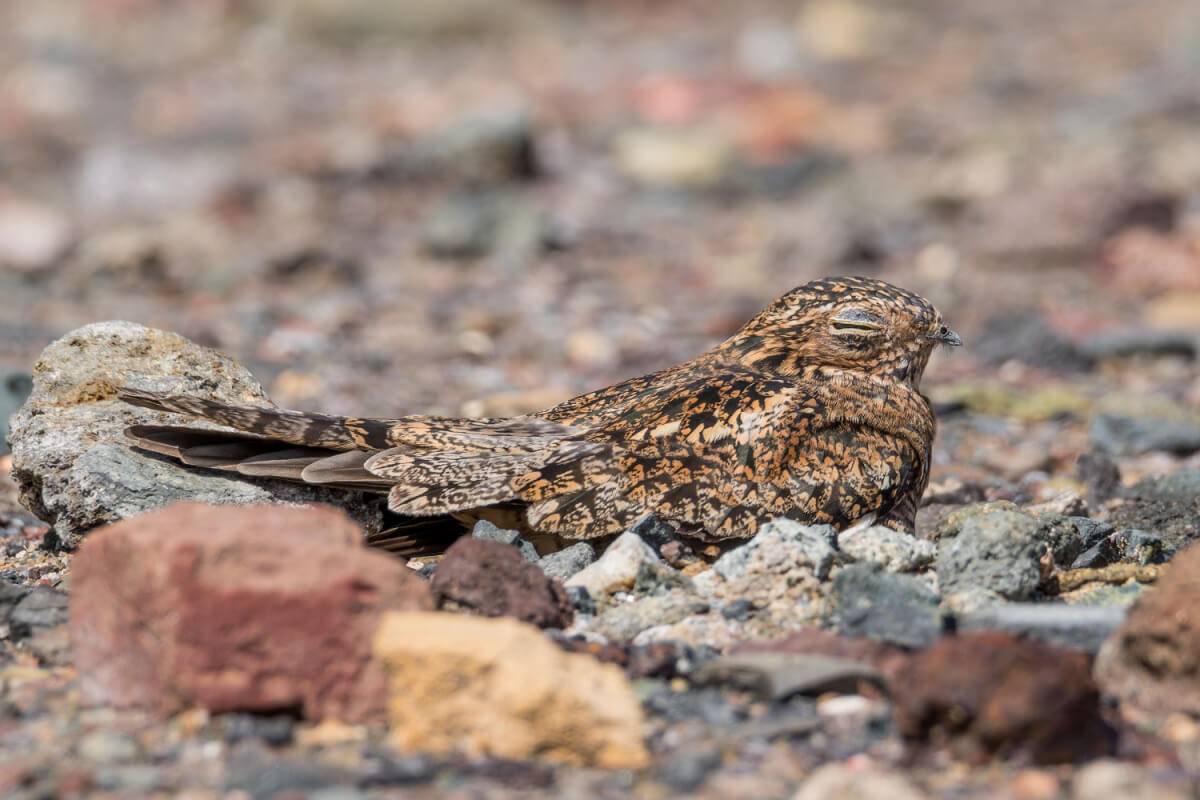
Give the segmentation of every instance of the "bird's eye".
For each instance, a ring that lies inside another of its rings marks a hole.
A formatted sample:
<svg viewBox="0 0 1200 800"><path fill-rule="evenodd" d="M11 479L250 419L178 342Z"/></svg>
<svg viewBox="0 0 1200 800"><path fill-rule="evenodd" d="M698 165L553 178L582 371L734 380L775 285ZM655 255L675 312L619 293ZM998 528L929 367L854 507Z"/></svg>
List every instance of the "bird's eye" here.
<svg viewBox="0 0 1200 800"><path fill-rule="evenodd" d="M884 325L884 321L875 315L860 308L850 308L843 310L831 319L832 328L834 332L849 333L869 333L881 329Z"/></svg>
<svg viewBox="0 0 1200 800"><path fill-rule="evenodd" d="M879 326L867 323L861 323L839 322L835 321L832 326L835 331L856 332L871 332L879 329Z"/></svg>

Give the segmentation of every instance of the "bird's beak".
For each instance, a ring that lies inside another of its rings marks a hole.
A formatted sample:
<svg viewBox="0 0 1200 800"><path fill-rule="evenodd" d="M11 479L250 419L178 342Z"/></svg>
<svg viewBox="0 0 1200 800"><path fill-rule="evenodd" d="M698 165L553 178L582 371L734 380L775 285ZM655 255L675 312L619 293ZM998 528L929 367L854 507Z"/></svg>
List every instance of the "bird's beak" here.
<svg viewBox="0 0 1200 800"><path fill-rule="evenodd" d="M961 337L955 332L947 326L941 325L934 333L926 334L925 338L949 346L957 347L963 344Z"/></svg>

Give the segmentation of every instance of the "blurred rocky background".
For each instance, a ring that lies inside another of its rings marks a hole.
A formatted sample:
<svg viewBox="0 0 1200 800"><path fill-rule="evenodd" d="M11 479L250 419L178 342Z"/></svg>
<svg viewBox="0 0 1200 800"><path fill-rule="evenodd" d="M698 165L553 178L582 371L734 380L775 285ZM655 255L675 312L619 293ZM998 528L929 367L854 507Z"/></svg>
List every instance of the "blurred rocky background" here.
<svg viewBox="0 0 1200 800"><path fill-rule="evenodd" d="M931 487L918 525L946 551L935 568L942 587L978 588L991 540L1019 541L1020 578L993 590L1016 602L1070 592L1099 575L1125 603L1200 529L1200 6L1186 0L1068 3L919 0L758 0L742 3L629 0L45 0L0 3L0 429L28 395L34 362L48 343L87 323L117 318L179 333L244 363L280 406L364 415L520 413L693 356L730 333L775 296L815 276L871 274L925 293L968 345L933 358L924 383L942 418ZM0 737L16 750L53 751L64 736L88 768L75 773L33 758L0 767L0 789L69 795L103 788L125 796L186 785L144 765L156 759L206 774L201 733L216 742L231 785L256 797L317 786L429 784L444 766L387 753L368 757L358 728L295 728L292 717L176 715L169 728L121 732L123 716L78 716L65 654L65 558L37 522L14 511L0 527L4 658ZM754 784L735 757L707 786L713 796L785 796L820 763L803 797L915 796L912 786L838 765L886 728L877 698L822 711L840 733L804 752L758 750ZM703 784L729 748L686 726L743 723L764 708L691 689L669 703L639 683L656 728L654 791L687 792ZM1126 762L1098 761L1075 776L1043 770L926 775L925 790L1035 798L1130 793L1149 779ZM1050 762L1118 752L1100 736L1088 666L1033 648L1030 664L1059 664L1043 691L1062 700L1078 751L1048 753L1029 728L971 734L1001 753ZM913 648L938 629L867 631L880 617L855 613L857 600L895 593L913 606L889 624L903 626L938 605L925 581L845 568L835 580L832 627ZM1138 697L1137 668L1190 674L1187 660L1137 660L1139 628L1196 605L1195 587L1178 581L1122 640L1109 639L1105 689ZM597 791L587 775L505 766L455 774L481 791ZM999 671L1009 644L982 638L927 651L913 673L944 689L967 657ZM619 642L654 624L695 618L694 602L651 597L638 629L628 613L599 627ZM292 741L354 760L355 778L312 779L310 765L265 755ZM736 627L751 610L798 607L794 595L741 602L732 588L709 617ZM811 732L817 706L770 708L756 731ZM1120 618L1071 616L1069 644L1093 653ZM936 739L937 715L922 717L923 686L896 713L904 737ZM901 571L929 566L930 548L868 557L841 540L841 551ZM1168 716L1164 736L1200 760L1200 725ZM607 652L639 680L672 658ZM1179 761L1125 739L1123 748L1151 766ZM1024 629L1015 604L980 628ZM1195 787L1168 770L1149 796ZM699 646L729 645L681 626L670 634ZM619 797L633 786L607 772L597 785ZM1153 697L1200 696L1187 679ZM0 509L15 510L15 489L0 478ZM982 522L949 512L987 500ZM1053 564L1041 563L1030 541L1051 542ZM186 742L164 757L155 737ZM739 567L724 579L763 583ZM574 607L587 616L586 593L571 592ZM979 611L968 590L956 611ZM981 554L944 543L980 541ZM793 595L828 577L807 575Z"/></svg>

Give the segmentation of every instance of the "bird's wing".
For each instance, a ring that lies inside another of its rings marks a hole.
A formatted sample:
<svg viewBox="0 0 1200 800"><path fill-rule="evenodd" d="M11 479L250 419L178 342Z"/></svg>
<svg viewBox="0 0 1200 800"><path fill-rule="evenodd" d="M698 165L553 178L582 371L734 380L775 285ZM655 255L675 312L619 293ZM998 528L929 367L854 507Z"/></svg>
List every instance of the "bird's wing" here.
<svg viewBox="0 0 1200 800"><path fill-rule="evenodd" d="M832 522L843 527L873 512L885 517L908 497L922 491L927 457L917 438L891 429L875 416L874 409L903 404L903 398L861 397L854 407L830 408L842 396L826 389L735 371L703 377L647 398L623 416L590 433L589 438L606 443L605 449L538 467L512 480L516 496L529 503L528 520L534 528L575 537L616 534L648 512L714 539L751 536L763 520L782 515L808 522Z"/></svg>

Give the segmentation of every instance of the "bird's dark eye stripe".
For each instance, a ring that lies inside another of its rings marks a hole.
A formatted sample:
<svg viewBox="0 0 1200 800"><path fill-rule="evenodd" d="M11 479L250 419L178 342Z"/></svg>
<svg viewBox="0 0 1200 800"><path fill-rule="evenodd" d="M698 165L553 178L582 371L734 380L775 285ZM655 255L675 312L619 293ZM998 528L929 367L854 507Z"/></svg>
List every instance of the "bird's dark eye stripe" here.
<svg viewBox="0 0 1200 800"><path fill-rule="evenodd" d="M864 323L834 322L832 327L836 330L847 331L857 331L868 332L878 330L878 325Z"/></svg>

